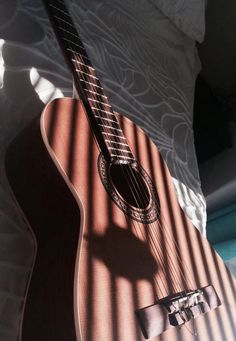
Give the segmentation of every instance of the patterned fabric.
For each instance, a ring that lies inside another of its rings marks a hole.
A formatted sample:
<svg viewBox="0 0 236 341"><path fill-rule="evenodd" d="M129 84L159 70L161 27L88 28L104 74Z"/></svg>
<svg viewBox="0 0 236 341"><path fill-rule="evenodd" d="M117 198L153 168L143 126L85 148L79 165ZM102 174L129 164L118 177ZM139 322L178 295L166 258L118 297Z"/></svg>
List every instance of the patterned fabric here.
<svg viewBox="0 0 236 341"><path fill-rule="evenodd" d="M74 0L69 2L75 19L91 58L114 109L126 115L143 128L158 146L170 169L181 206L199 229L204 233L205 223L205 204L201 190L195 154L192 127L192 117L194 85L200 66L193 41L179 30L151 1L143 0ZM9 341L18 341L20 321L26 289L35 254L35 242L13 198L7 182L4 167L4 156L7 144L34 117L40 113L45 103L55 97L70 96L72 92L71 79L40 0L0 0L0 166L0 297L0 340Z"/></svg>
<svg viewBox="0 0 236 341"><path fill-rule="evenodd" d="M199 42L203 41L205 33L205 14L206 0L151 0L155 6L159 9L182 31L188 36L193 39Z"/></svg>

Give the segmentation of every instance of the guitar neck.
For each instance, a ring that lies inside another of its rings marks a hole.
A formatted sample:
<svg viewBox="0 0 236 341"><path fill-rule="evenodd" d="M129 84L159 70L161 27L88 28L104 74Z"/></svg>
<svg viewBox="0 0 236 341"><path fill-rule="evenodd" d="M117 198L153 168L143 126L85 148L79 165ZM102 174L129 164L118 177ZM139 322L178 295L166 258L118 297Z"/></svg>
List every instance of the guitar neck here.
<svg viewBox="0 0 236 341"><path fill-rule="evenodd" d="M122 163L133 162L134 158L114 112L103 89L85 49L76 29L70 14L63 0L42 0L46 9L53 28L70 70L73 76L75 87L84 106L91 124L91 127L95 135L99 145L106 159Z"/></svg>

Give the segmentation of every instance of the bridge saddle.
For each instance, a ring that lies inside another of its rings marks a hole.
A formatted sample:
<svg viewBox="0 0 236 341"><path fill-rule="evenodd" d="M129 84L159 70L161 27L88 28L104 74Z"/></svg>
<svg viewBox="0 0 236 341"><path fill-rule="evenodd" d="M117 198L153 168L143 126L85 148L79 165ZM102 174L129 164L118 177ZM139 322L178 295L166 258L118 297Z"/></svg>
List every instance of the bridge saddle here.
<svg viewBox="0 0 236 341"><path fill-rule="evenodd" d="M154 304L136 311L139 324L144 336L147 339L159 335L169 328L174 327L181 326L192 319L196 318L200 315L204 314L217 307L221 304L220 300L213 286L210 285L205 287L194 290L180 292L176 294L168 296L159 300Z"/></svg>
<svg viewBox="0 0 236 341"><path fill-rule="evenodd" d="M199 315L205 313L207 310L208 306L203 298L204 292L198 289L194 291L184 292L179 293L173 296L169 296L164 299L158 302L165 306L168 311L168 316L170 325L176 326L180 326L188 321L193 318L195 318Z"/></svg>

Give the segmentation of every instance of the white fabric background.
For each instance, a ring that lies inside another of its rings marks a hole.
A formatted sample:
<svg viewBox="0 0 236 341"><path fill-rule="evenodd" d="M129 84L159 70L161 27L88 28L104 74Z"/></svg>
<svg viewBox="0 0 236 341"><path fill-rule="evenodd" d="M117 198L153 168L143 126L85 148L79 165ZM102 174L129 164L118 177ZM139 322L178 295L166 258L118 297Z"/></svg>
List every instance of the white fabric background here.
<svg viewBox="0 0 236 341"><path fill-rule="evenodd" d="M158 146L171 172L180 204L196 226L203 232L205 227L205 203L201 190L194 148L192 125L193 96L195 80L200 68L194 41L185 34L162 13L152 1L144 0L88 0L73 0L71 4L74 17L97 72L115 110L125 114L143 128ZM71 79L40 0L0 0L0 177L0 335L0 340L9 341L16 341L19 330L19 325L25 291L35 251L33 239L28 228L14 202L6 180L4 166L4 154L8 143L30 120L41 112L44 104L54 97L72 95Z"/></svg>

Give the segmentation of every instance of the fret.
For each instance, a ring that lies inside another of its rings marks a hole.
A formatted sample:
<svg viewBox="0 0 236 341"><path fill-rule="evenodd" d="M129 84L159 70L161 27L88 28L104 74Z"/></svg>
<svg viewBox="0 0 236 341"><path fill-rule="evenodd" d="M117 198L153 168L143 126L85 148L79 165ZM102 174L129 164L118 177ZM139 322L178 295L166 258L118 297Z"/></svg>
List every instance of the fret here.
<svg viewBox="0 0 236 341"><path fill-rule="evenodd" d="M89 92L96 95L103 97L107 99L108 97L105 95L99 93L91 90L89 89L85 89L85 91Z"/></svg>
<svg viewBox="0 0 236 341"><path fill-rule="evenodd" d="M104 113L112 115L116 117L117 116L113 113L115 112L110 112L102 109L91 106L92 111L93 110L100 111Z"/></svg>
<svg viewBox="0 0 236 341"><path fill-rule="evenodd" d="M62 13L68 17L71 18L70 14L58 8L52 4L50 2L49 6L53 8Z"/></svg>
<svg viewBox="0 0 236 341"><path fill-rule="evenodd" d="M82 65L80 69L79 70L76 66L75 70L82 73L83 74L87 75L85 76L90 76L94 79L95 79L97 83L95 83L100 85L99 79L97 78L96 74L95 69L86 70L88 69Z"/></svg>
<svg viewBox="0 0 236 341"><path fill-rule="evenodd" d="M73 36L77 38L78 40L79 38L77 37L79 36L71 32L60 26L57 26L57 28L68 34ZM80 47L83 48L85 50L83 46Z"/></svg>
<svg viewBox="0 0 236 341"><path fill-rule="evenodd" d="M54 19L55 18L58 20L63 22L73 28L74 28L73 24L70 23L60 17L59 17L56 15L54 15Z"/></svg>
<svg viewBox="0 0 236 341"><path fill-rule="evenodd" d="M98 103L111 108L111 105L107 103L101 102L95 99L88 97L88 100Z"/></svg>
<svg viewBox="0 0 236 341"><path fill-rule="evenodd" d="M117 142L114 141L109 143L113 143L111 144L115 145L115 148L114 146L110 146L109 144L107 145L108 149L118 149L122 151L131 153L132 154L129 146L128 145L123 143L123 144L118 142Z"/></svg>
<svg viewBox="0 0 236 341"><path fill-rule="evenodd" d="M108 119L101 116L96 115L96 117L95 115L97 121L99 125L103 125L105 127L110 127L116 129L118 129L122 131L120 128L120 126L118 122L118 121Z"/></svg>
<svg viewBox="0 0 236 341"><path fill-rule="evenodd" d="M102 132L103 135L113 136L117 138L126 140L126 139L122 134L122 136L110 133L106 132Z"/></svg>
<svg viewBox="0 0 236 341"><path fill-rule="evenodd" d="M112 129L116 131L119 131L123 133L122 129L113 127L113 126L106 125L102 124L98 124L99 126L107 128Z"/></svg>
<svg viewBox="0 0 236 341"><path fill-rule="evenodd" d="M131 150L127 150L113 147L108 147L109 150L114 150L124 153L131 154L131 155L133 154L129 151Z"/></svg>
<svg viewBox="0 0 236 341"><path fill-rule="evenodd" d="M95 69L93 67L82 62L72 58L71 60L74 62L79 64L90 69L95 72ZM95 86L99 86L95 84L93 85ZM90 84L94 84L92 83L88 82ZM99 88L104 89L102 87Z"/></svg>
<svg viewBox="0 0 236 341"><path fill-rule="evenodd" d="M76 68L75 70L82 73L82 74L86 74L85 75L93 78L94 79L98 80L99 82L99 79L95 76L85 72L85 71L80 70Z"/></svg>
<svg viewBox="0 0 236 341"><path fill-rule="evenodd" d="M108 102L108 97L105 95L104 94L103 89L104 88L97 84L95 84L90 82L85 80L86 79L79 78L79 80L83 83L85 83L83 89L88 92L91 92L98 96L104 97ZM99 108L91 107L91 109L97 110L101 110ZM92 90L91 90L87 87L90 86ZM100 84L99 81L98 83ZM95 90L97 91L94 91Z"/></svg>
<svg viewBox="0 0 236 341"><path fill-rule="evenodd" d="M78 47L80 47L78 48L84 51L86 51L84 47L70 40L65 37L62 37L62 39L70 44L72 44Z"/></svg>
<svg viewBox="0 0 236 341"><path fill-rule="evenodd" d="M90 61L88 57L84 55L79 51L76 51L70 47L68 48L67 46L66 50L71 52L77 55L79 55L79 57L81 57L85 59L90 63ZM81 70L76 70L79 71Z"/></svg>
<svg viewBox="0 0 236 341"><path fill-rule="evenodd" d="M122 159L123 158L133 160L135 159L132 157L125 156L121 155L111 154L112 157L117 157Z"/></svg>
<svg viewBox="0 0 236 341"><path fill-rule="evenodd" d="M78 79L82 82L84 82L90 85L101 88L102 89L104 88L102 87L101 86L94 83L93 83L81 78Z"/></svg>
<svg viewBox="0 0 236 341"><path fill-rule="evenodd" d="M59 6L60 9L62 7L65 12L69 13L64 1L60 0L49 0L49 5L51 4L55 6Z"/></svg>
<svg viewBox="0 0 236 341"><path fill-rule="evenodd" d="M80 55L76 55L78 56L72 56L78 59L77 60L76 65L74 65L74 69L78 72L84 73L87 76L93 76L92 78L96 77L94 81L97 83L94 83L90 80L88 80L89 83L93 84L97 84L101 85L100 84L98 77L97 79L95 69L93 68L89 61L88 62L82 59ZM87 80L83 78L82 79L83 81L87 81ZM74 61L74 58L70 59L73 61ZM83 74L79 76L83 77Z"/></svg>
<svg viewBox="0 0 236 341"><path fill-rule="evenodd" d="M50 4L49 5L51 4L55 6L55 5L60 7L58 8L63 10L65 10L63 11L69 14L70 14L66 6L64 1L60 0L50 0Z"/></svg>
<svg viewBox="0 0 236 341"><path fill-rule="evenodd" d="M97 96L100 96L106 99L108 99L106 95L104 93L103 89L98 88L100 87L96 87L89 85L89 86L86 84L85 83L86 89L84 89L88 92L89 92Z"/></svg>
<svg viewBox="0 0 236 341"><path fill-rule="evenodd" d="M103 117L102 117L98 115L94 115L96 118L108 121L114 123L118 124L118 122L111 119L110 119Z"/></svg>
<svg viewBox="0 0 236 341"><path fill-rule="evenodd" d="M106 142L113 144L117 144L122 145L128 148L129 148L128 144L126 143L119 142L115 141L116 142L109 140L105 139L105 143Z"/></svg>
<svg viewBox="0 0 236 341"><path fill-rule="evenodd" d="M55 22L55 26L56 28L61 30L68 38L72 36L77 38L77 39L81 44L83 46L82 42L74 25L70 17L70 19L65 18L65 16L61 13L53 13L53 17Z"/></svg>

